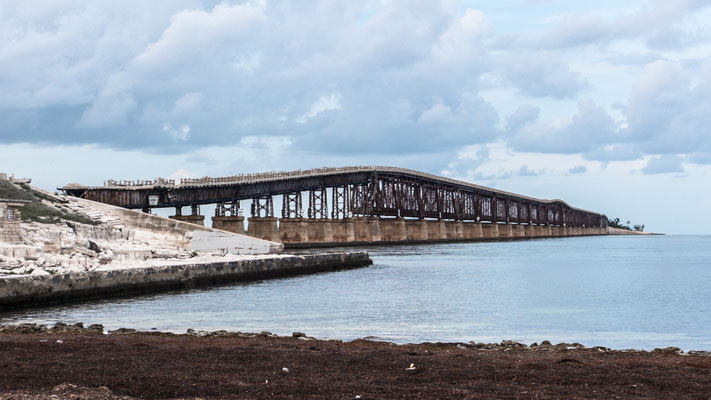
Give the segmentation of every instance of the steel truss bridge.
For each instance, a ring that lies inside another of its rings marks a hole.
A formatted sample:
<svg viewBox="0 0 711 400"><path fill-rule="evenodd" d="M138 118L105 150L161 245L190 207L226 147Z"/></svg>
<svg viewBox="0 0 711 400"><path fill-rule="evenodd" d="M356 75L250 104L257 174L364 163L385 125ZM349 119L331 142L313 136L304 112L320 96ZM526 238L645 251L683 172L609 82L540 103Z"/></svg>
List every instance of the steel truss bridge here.
<svg viewBox="0 0 711 400"><path fill-rule="evenodd" d="M217 204L216 216L237 215L240 200L252 200L251 211L252 217L274 217L273 196L283 195L281 218L344 219L360 216L413 218L576 226L607 227L607 219L604 215L570 206L565 201L538 199L404 168L376 166L372 167L345 167L235 175L230 177L169 180L160 178L150 181L106 181L104 186L92 187L70 184L59 189L71 195L126 208L148 211L152 208L175 207L178 216L182 207L191 206L195 215L200 204ZM307 193L307 215L303 216L303 193Z"/></svg>

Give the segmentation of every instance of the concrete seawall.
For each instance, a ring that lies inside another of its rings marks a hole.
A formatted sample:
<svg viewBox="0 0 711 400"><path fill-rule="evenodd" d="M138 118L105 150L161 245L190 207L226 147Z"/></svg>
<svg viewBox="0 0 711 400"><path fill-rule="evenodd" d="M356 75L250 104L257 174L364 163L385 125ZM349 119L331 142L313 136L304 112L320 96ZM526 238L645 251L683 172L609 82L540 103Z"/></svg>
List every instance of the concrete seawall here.
<svg viewBox="0 0 711 400"><path fill-rule="evenodd" d="M0 277L0 311L15 308L71 301L94 299L168 290L190 288L207 285L287 276L355 268L371 265L372 261L367 252L339 252L309 255L267 255L235 261L148 267L105 271L92 271L81 273L34 276Z"/></svg>

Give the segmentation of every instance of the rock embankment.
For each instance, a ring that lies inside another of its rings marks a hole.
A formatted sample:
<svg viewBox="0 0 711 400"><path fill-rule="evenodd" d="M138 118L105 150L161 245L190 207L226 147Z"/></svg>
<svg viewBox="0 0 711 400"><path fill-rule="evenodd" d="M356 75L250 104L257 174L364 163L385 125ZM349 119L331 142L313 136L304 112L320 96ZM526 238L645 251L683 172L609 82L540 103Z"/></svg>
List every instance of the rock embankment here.
<svg viewBox="0 0 711 400"><path fill-rule="evenodd" d="M328 253L293 255L282 254L254 256L240 256L233 260L221 260L175 263L171 261L166 265L108 270L89 271L49 275L33 275L0 277L0 309L38 305L57 302L101 298L167 290L190 288L199 286L303 274L363 267L373 264L367 252L334 252Z"/></svg>
<svg viewBox="0 0 711 400"><path fill-rule="evenodd" d="M42 276L117 269L149 267L165 261L190 262L216 261L213 258L228 255L252 255L277 253L284 247L280 244L173 220L136 211L128 210L69 196L54 194L26 185L17 185L7 182L1 182L0 192L7 197L22 199L29 202L23 208L19 243L0 243L0 276ZM235 260L228 257L225 261Z"/></svg>

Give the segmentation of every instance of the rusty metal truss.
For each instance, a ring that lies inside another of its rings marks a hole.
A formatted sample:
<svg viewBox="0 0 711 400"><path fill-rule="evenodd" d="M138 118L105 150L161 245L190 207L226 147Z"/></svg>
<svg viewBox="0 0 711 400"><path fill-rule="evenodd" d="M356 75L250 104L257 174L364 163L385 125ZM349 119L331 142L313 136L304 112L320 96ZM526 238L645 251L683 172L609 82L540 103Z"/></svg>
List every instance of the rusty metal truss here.
<svg viewBox="0 0 711 400"><path fill-rule="evenodd" d="M226 203L217 203L215 209L215 216L220 217L235 216L239 216L240 204L238 200L234 202Z"/></svg>
<svg viewBox="0 0 711 400"><path fill-rule="evenodd" d="M293 193L288 193L283 195L283 199L282 218L303 218L302 196L300 192L295 192Z"/></svg>
<svg viewBox="0 0 711 400"><path fill-rule="evenodd" d="M274 217L273 204L273 200L272 196L264 196L253 199L251 207L251 213L253 217Z"/></svg>
<svg viewBox="0 0 711 400"><path fill-rule="evenodd" d="M345 167L340 168L320 168L314 170L266 173L217 178L184 179L178 182L159 178L153 181L123 181L109 180L105 186L87 187L74 184L61 188L65 193L113 205L134 209L193 206L193 213L198 212L197 206L203 204L217 204L216 215L238 215L239 201L252 199L252 217L274 217L272 196L283 195L282 218L302 218L302 192L308 193L308 219L343 219L358 216L378 216L408 218L431 218L451 220L580 226L607 226L607 218L601 214L572 207L561 200L542 200L417 171L391 167ZM331 197L331 208L327 207L329 190Z"/></svg>

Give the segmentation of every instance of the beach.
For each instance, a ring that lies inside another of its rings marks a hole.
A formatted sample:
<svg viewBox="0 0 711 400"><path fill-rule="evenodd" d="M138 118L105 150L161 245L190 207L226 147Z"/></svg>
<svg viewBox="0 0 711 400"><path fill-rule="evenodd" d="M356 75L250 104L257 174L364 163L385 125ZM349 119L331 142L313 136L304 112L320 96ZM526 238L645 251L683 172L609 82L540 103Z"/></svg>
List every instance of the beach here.
<svg viewBox="0 0 711 400"><path fill-rule="evenodd" d="M648 399L707 398L711 385L708 375L711 368L711 359L706 352L682 352L674 348L645 351L612 350L600 347L584 348L576 344L550 344L543 342L533 346L504 341L498 344L466 343L427 343L402 345L368 340L345 342L338 340L316 340L296 331L290 338L267 333L199 332L178 335L165 333L119 330L106 334L100 326L84 327L61 325L50 326L3 327L0 336L3 372L0 376L0 399L99 398L111 399L262 398L289 399L320 398L364 399L407 398L570 398L643 398Z"/></svg>

